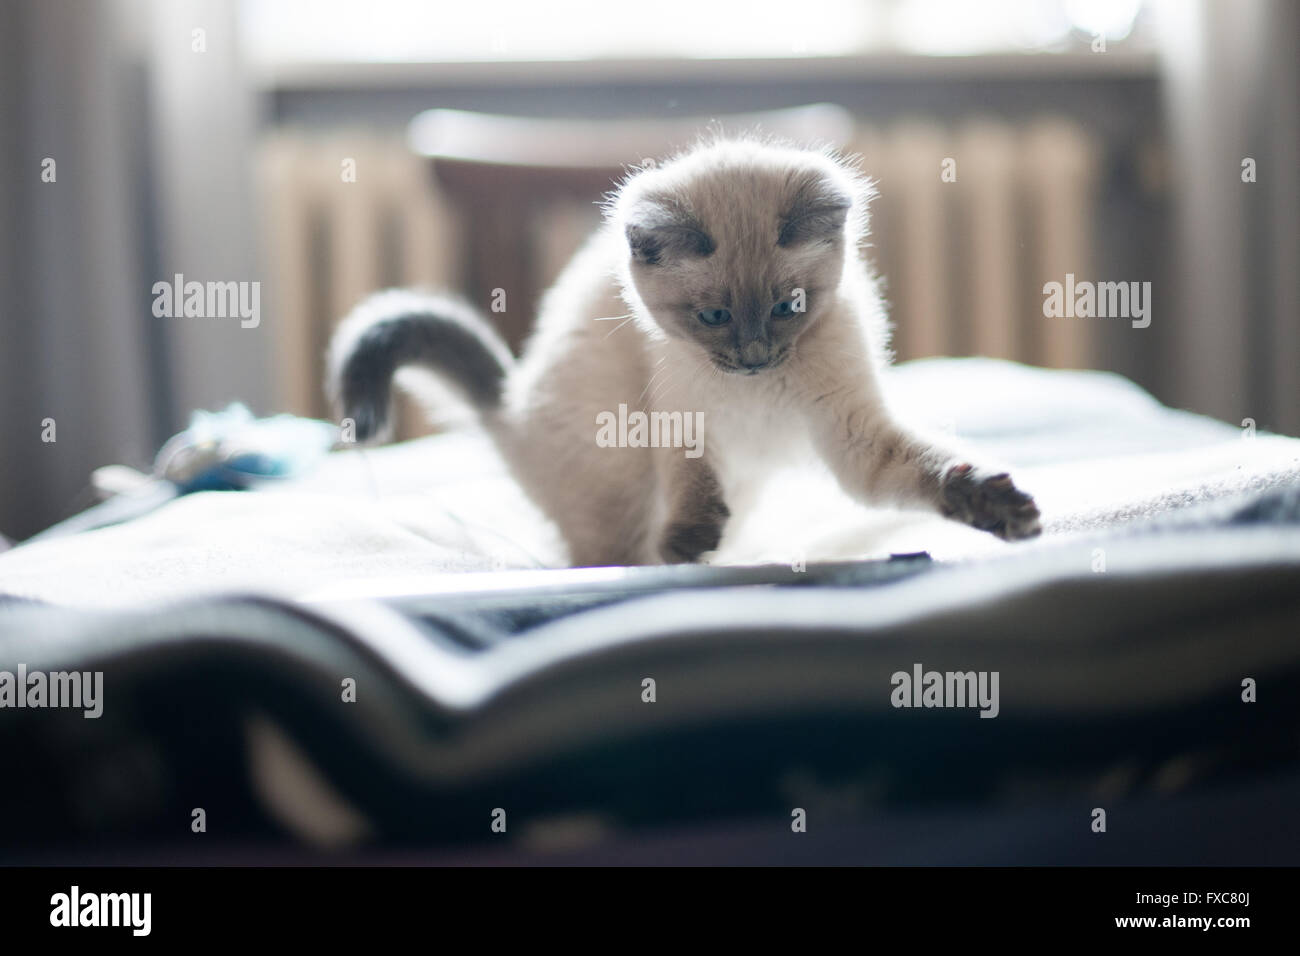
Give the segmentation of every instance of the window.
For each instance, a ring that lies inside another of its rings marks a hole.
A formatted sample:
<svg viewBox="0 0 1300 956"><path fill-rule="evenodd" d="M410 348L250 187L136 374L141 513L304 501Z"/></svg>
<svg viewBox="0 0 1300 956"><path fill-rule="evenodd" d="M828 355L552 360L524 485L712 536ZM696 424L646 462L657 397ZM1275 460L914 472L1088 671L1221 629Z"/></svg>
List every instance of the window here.
<svg viewBox="0 0 1300 956"><path fill-rule="evenodd" d="M381 63L616 59L838 57L887 52L952 55L1026 51L1066 51L1104 33L1108 44L1121 42L1133 32L1143 5L1141 0L802 0L659 0L647 5L580 0L475 0L465 4L420 0L245 0L243 7L244 46L254 61L266 63Z"/></svg>

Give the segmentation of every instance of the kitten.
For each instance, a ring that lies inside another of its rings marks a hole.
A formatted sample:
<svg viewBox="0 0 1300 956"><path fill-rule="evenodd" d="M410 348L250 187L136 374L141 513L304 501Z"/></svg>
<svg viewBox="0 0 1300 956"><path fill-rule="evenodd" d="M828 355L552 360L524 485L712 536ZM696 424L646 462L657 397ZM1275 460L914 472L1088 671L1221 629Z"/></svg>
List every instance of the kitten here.
<svg viewBox="0 0 1300 956"><path fill-rule="evenodd" d="M424 366L458 387L476 408L518 481L559 528L577 566L691 562L717 547L730 514L746 506L762 473L806 449L822 457L845 490L864 502L925 507L1010 540L1038 534L1039 510L1008 476L909 431L892 417L881 394L880 371L888 360L884 306L860 257L871 185L834 155L748 140L703 144L662 164L631 173L606 203L606 219L543 298L536 331L518 363L483 317L457 299L390 290L368 299L341 324L330 347L330 388L344 415L355 420L358 441L373 438L386 428L392 375L402 365ZM689 415L702 426L703 452L681 447L625 447L646 444L644 430L626 429L624 448L597 439L602 423L639 412L663 425Z"/></svg>

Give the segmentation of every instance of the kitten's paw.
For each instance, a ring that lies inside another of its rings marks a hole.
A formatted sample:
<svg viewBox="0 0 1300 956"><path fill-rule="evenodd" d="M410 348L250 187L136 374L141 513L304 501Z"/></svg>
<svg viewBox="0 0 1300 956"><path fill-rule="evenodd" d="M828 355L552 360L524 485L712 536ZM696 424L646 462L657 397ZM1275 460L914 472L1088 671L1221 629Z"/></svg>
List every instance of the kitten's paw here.
<svg viewBox="0 0 1300 956"><path fill-rule="evenodd" d="M1016 488L1008 473L989 474L966 462L953 466L945 473L940 490L940 511L945 515L1008 540L1017 540L1036 536L1041 532L1040 512L1032 497Z"/></svg>
<svg viewBox="0 0 1300 956"><path fill-rule="evenodd" d="M673 522L666 528L660 544L660 556L664 563L672 564L698 562L705 554L716 550L721 540L723 530L730 513L726 505L720 500L711 500L703 503L696 514Z"/></svg>

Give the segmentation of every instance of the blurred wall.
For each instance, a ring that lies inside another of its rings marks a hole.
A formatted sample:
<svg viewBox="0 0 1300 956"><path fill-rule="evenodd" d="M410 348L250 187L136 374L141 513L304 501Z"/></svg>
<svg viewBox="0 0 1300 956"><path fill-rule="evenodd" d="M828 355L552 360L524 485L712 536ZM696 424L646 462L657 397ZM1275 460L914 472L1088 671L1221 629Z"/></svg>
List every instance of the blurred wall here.
<svg viewBox="0 0 1300 956"><path fill-rule="evenodd" d="M242 399L260 412L270 412L271 374L265 330L203 319L154 316L152 286L179 273L200 281L257 281L258 258L252 204L252 98L235 49L235 4L210 0L5 0L0 6L0 267L0 390L5 410L0 423L0 534L19 539L93 503L88 481L94 467L117 462L147 468L160 442L185 425L189 411ZM195 29L204 30L203 50L195 50Z"/></svg>
<svg viewBox="0 0 1300 956"><path fill-rule="evenodd" d="M1174 200L1174 271L1170 280L1175 321L1160 333L1169 364L1181 373L1171 382L1171 401L1235 422L1251 417L1262 427L1300 435L1300 6L1290 0L1191 0L1168 4L1162 21L1166 103L1171 128L1170 161ZM1253 181L1244 181L1243 163L1253 163Z"/></svg>
<svg viewBox="0 0 1300 956"><path fill-rule="evenodd" d="M145 58L150 76L151 144L154 164L154 195L157 206L157 268L149 283L182 274L186 280L265 283L254 194L255 164L254 134L259 118L252 82L240 56L237 3L230 0L152 0ZM162 330L168 347L168 435L184 426L190 410L221 407L240 400L262 415L273 413L272 307L262 296L258 324L246 327L238 321L184 319L167 322ZM195 30L202 30L203 52L195 51Z"/></svg>
<svg viewBox="0 0 1300 956"><path fill-rule="evenodd" d="M29 533L88 500L83 495L91 467L109 461L146 461L155 440L152 352L147 324L148 289L140 287L148 226L143 220L141 171L147 167L139 73L128 57L123 3L32 2L0 4L0 124L0 194L0 382L4 412L0 417L0 531L12 537Z"/></svg>

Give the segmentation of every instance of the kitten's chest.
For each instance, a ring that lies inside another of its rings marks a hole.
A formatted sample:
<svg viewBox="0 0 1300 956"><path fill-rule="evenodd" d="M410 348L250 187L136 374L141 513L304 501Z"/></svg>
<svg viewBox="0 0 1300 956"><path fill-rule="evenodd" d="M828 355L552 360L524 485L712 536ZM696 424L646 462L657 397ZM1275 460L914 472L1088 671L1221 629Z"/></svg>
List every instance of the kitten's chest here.
<svg viewBox="0 0 1300 956"><path fill-rule="evenodd" d="M803 416L779 395L761 394L745 395L710 404L704 414L706 459L717 475L729 501L742 496L774 472L782 468L807 463L812 451Z"/></svg>

